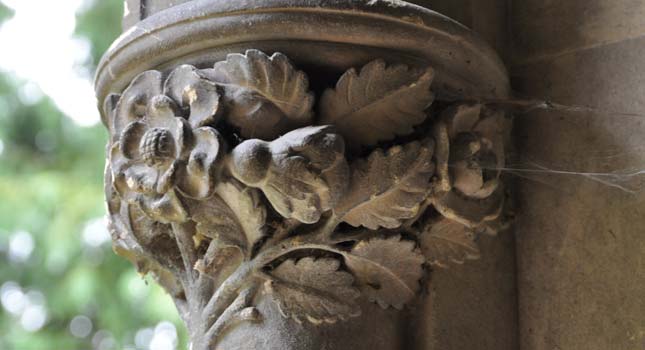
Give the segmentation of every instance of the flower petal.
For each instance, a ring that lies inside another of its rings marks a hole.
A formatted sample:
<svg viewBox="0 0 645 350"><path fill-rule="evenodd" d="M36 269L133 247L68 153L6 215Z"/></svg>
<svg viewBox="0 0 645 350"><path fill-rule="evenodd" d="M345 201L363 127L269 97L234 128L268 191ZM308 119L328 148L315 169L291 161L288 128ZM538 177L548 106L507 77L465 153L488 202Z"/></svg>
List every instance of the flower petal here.
<svg viewBox="0 0 645 350"><path fill-rule="evenodd" d="M473 130L491 143L491 148L497 158L497 167L500 168L504 167L505 163L504 137L503 133L504 127L504 116L502 112L496 111L493 112L486 110L486 116L478 122L478 123Z"/></svg>
<svg viewBox="0 0 645 350"><path fill-rule="evenodd" d="M466 132L471 131L480 118L482 108L481 104L462 104L449 109L442 115L442 119L447 121L449 134L451 138L462 132Z"/></svg>
<svg viewBox="0 0 645 350"><path fill-rule="evenodd" d="M117 105L121 97L121 94L109 94L103 102L102 111L101 109L102 115L102 120L106 126L110 129L112 129L114 125L114 121L116 116L116 111ZM112 141L115 141L115 138L118 137L118 133L115 133L114 130L110 130L110 135L112 135Z"/></svg>
<svg viewBox="0 0 645 350"><path fill-rule="evenodd" d="M111 174L112 184L118 195L123 199L127 199L127 194L130 190L127 185L124 173L127 167L131 166L132 161L127 159L121 152L119 142L115 142L111 147L109 153L109 159Z"/></svg>
<svg viewBox="0 0 645 350"><path fill-rule="evenodd" d="M112 133L117 135L121 133L124 128L133 121L137 120L143 117L145 113L148 100L153 96L160 94L162 91L162 76L160 72L156 71L146 71L137 76L130 84L128 88L123 93L116 106L116 114L112 124Z"/></svg>
<svg viewBox="0 0 645 350"><path fill-rule="evenodd" d="M173 162L172 164L159 179L157 183L156 188L157 193L165 193L171 190L174 185L177 166L176 162Z"/></svg>
<svg viewBox="0 0 645 350"><path fill-rule="evenodd" d="M186 210L174 191L170 191L162 195L142 195L138 196L137 201L140 207L151 219L164 224L185 222L188 217Z"/></svg>
<svg viewBox="0 0 645 350"><path fill-rule="evenodd" d="M453 185L455 189L456 189L466 196L471 196L481 190L484 184L482 169L477 166L472 166L466 161L458 161L453 164L452 171L454 176Z"/></svg>
<svg viewBox="0 0 645 350"><path fill-rule="evenodd" d="M208 127L202 127L193 131L195 139L195 145L189 156L188 162L186 167L182 169L178 177L177 187L186 195L195 198L204 198L210 196L214 187L216 164L221 157L223 153L221 149L224 144L220 134L215 129Z"/></svg>
<svg viewBox="0 0 645 350"><path fill-rule="evenodd" d="M155 128L153 127L169 130L173 136L175 153L175 159L179 159L183 154L188 143L191 139L191 128L188 122L184 118L176 116L181 113L173 100L168 97L163 95L154 96L150 102L146 118L149 128Z"/></svg>
<svg viewBox="0 0 645 350"><path fill-rule="evenodd" d="M175 125L175 119L180 118L176 116L181 115L179 108L176 104L170 97L163 95L155 95L150 100L146 112L146 120L150 127L170 128Z"/></svg>
<svg viewBox="0 0 645 350"><path fill-rule="evenodd" d="M470 196L473 198L484 199L490 197L497 189L500 185L500 180L496 179L494 179L485 182L481 189L477 191Z"/></svg>
<svg viewBox="0 0 645 350"><path fill-rule="evenodd" d="M135 163L128 167L124 172L125 180L128 188L136 192L143 193L156 193L156 187L159 177L159 170L148 166L143 163Z"/></svg>
<svg viewBox="0 0 645 350"><path fill-rule="evenodd" d="M475 228L487 221L491 221L496 219L501 215L504 202L504 192L501 187L497 187L497 189L488 197L484 199L476 199L464 197L453 191L435 195L432 202L436 210L442 215L447 218L458 222L470 228Z"/></svg>
<svg viewBox="0 0 645 350"><path fill-rule="evenodd" d="M217 85L200 74L198 69L189 65L182 65L174 70L170 75L166 81L164 89L165 93L176 101L183 108L190 108L189 122L193 128L214 125L220 119L220 89Z"/></svg>
<svg viewBox="0 0 645 350"><path fill-rule="evenodd" d="M482 141L479 136L473 133L468 132L464 132L457 135L451 140L450 151L450 161L453 162L469 159L479 152L480 152L483 146Z"/></svg>
<svg viewBox="0 0 645 350"><path fill-rule="evenodd" d="M190 142L194 141L193 133L192 129L189 124L185 119L181 118L175 118L173 126L169 128L170 131L175 141L175 148L176 152L175 157L176 159L180 159L188 147Z"/></svg>
<svg viewBox="0 0 645 350"><path fill-rule="evenodd" d="M141 159L140 148L140 142L148 128L148 126L140 121L134 121L126 127L121 135L119 142L120 150L125 157L129 159Z"/></svg>

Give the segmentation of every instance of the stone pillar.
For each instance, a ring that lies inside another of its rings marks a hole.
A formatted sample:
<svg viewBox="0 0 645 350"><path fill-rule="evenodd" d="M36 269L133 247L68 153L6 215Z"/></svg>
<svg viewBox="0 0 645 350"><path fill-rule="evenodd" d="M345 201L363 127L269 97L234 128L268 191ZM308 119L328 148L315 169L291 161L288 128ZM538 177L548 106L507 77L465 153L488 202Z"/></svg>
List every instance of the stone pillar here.
<svg viewBox="0 0 645 350"><path fill-rule="evenodd" d="M127 1L126 31L105 56L97 71L96 94L103 103L103 120L110 133L105 187L116 252L131 260L142 273L152 273L173 298L190 332L193 349L425 349L481 345L480 349L513 349L514 333L513 260L507 237L497 243L489 236L504 227L506 191L498 170L504 163L504 114L476 101L508 98L509 89L504 65L490 47L464 27L434 11L399 0L275 0L235 1L223 0L161 1ZM482 267L454 267L485 254ZM494 322L487 336L478 322ZM408 305L417 312L402 312Z"/></svg>
<svg viewBox="0 0 645 350"><path fill-rule="evenodd" d="M508 5L506 0L414 0L409 2L411 2L435 11L449 17L466 26L478 35L497 51L504 60L507 53L508 39L510 35L508 31L508 16L507 9Z"/></svg>
<svg viewBox="0 0 645 350"><path fill-rule="evenodd" d="M522 350L554 349L617 350L643 349L645 345L645 281L641 273L645 270L643 227L645 212L642 176L620 176L640 172L645 162L645 154L642 150L645 128L642 117L623 117L618 112L643 112L645 108L645 45L645 2L628 0L605 1L601 0L567 1L512 0L513 64L511 68L514 86L521 96L545 99L564 104L586 106L607 112L535 112L516 118L519 153L522 159L518 167L533 169L536 173L522 172L518 196L521 200L517 226L518 282ZM615 173L615 176L574 175L578 173ZM548 174L549 170L570 172L566 174Z"/></svg>
<svg viewBox="0 0 645 350"><path fill-rule="evenodd" d="M408 348L427 350L439 349L518 350L517 305L515 275L516 271L514 231L509 229L499 233L496 237L481 237L479 241L481 252L481 258L474 262L470 262L447 269L437 269L433 271L428 293L415 310L408 338L412 340ZM505 58L508 43L506 1L502 0L416 0L415 3L451 17L468 27L493 47Z"/></svg>

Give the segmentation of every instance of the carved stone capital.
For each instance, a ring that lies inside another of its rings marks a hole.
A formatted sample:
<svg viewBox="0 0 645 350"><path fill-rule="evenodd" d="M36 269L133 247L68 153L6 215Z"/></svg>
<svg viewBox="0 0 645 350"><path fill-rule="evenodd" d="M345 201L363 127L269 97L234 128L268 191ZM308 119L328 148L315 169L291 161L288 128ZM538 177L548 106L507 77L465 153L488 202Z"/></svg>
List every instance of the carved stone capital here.
<svg viewBox="0 0 645 350"><path fill-rule="evenodd" d="M142 273L152 273L173 298L192 335L193 349L230 348L232 343L244 349L290 348L309 349L308 345L289 345L293 334L339 323L359 324L363 309L380 307L385 320L416 298L432 267L444 267L478 257L477 236L495 233L503 221L505 193L498 173L504 162L502 113L472 101L505 94L505 75L496 76L493 90L472 83L492 73L488 67L464 69L465 62L481 45L456 24L429 11L398 1L323 3L318 8L305 1L265 1L241 15L231 13L238 2L196 1L179 6L185 12L202 11L184 31L239 30L236 24L219 22L230 15L270 28L270 33L252 30L258 38L247 46L273 47L270 54L253 48L238 51L240 36L226 37L231 43L209 42L210 50L197 50L208 41L199 36L189 47L177 44L185 33L174 29L163 54L178 57L172 64L160 65L148 55L156 50L147 48L133 66L157 68L133 74L118 64L131 48L169 29L167 17L150 18L141 24L138 44L130 32L108 53L96 80L99 97L104 100L103 118L110 132L106 185L111 230L116 252L131 260ZM406 38L405 30L429 33L442 41L431 54L410 60L402 48L413 45L379 37L377 52L367 43L351 43L357 52L347 52L348 41L364 40L367 30L396 32L395 36L420 44L421 38ZM323 33L314 41L306 30L329 24L339 16L347 16L351 28L332 35L335 43ZM273 339L269 346L266 340L244 338L250 329L268 329ZM302 42L285 44L264 37L297 35ZM329 73L350 62L352 66L331 83ZM490 66L489 51L483 50L475 59ZM437 33L449 31L460 37L458 51L456 41ZM299 58L295 63L278 49L285 48ZM104 70L119 69L118 74L106 79ZM281 31L280 25L293 25L297 32ZM361 22L369 18L380 23L369 27ZM230 53L221 59L211 59L222 50ZM395 345L382 344L372 349L388 349ZM341 343L334 348L350 348L350 343ZM145 26L160 26L155 34ZM277 24L285 16L291 24ZM444 57L439 52L456 49ZM308 27L297 23L308 18Z"/></svg>

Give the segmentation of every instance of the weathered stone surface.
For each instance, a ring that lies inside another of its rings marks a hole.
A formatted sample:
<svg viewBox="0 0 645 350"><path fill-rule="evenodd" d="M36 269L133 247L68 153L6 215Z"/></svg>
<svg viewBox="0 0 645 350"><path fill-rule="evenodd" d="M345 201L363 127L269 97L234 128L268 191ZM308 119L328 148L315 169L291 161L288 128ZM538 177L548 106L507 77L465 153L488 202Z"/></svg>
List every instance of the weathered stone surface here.
<svg viewBox="0 0 645 350"><path fill-rule="evenodd" d="M480 260L467 262L462 265L453 265L446 269L437 269L433 271L427 293L415 310L416 316L411 319L406 334L406 344L402 349L436 350L447 349L517 350L518 346L516 307L515 273L515 269L512 249L515 243L513 232L505 232L496 237L483 237L479 241L481 256Z"/></svg>
<svg viewBox="0 0 645 350"><path fill-rule="evenodd" d="M111 133L106 183L112 232L117 252L133 261L142 273L152 272L173 297L191 335L193 348L290 349L394 349L402 346L403 325L396 312L415 302L426 284L429 265L441 269L479 257L478 238L496 232L505 219L506 194L498 171L487 169L504 165L503 113L473 101L482 98L505 98L509 89L503 65L490 48L462 26L429 10L398 1L335 1L273 0L242 2L195 0L181 4L165 1L129 2L139 19L106 55L97 74L97 94L104 104L103 119ZM491 271L488 264L481 270L463 271L468 281L486 281L499 290L480 303L481 293L465 289L463 294L444 290L430 299L469 306L472 316L485 312L501 326L514 314L499 303L515 304L507 291L512 282L505 270ZM491 333L442 340L446 344L485 344L512 349L513 335L490 342ZM455 329L475 329L467 317L454 319ZM429 316L417 314L419 325Z"/></svg>
<svg viewBox="0 0 645 350"><path fill-rule="evenodd" d="M520 334L522 350L552 349L629 350L642 348L645 343L645 299L644 258L645 246L642 224L645 213L642 177L524 174L518 192L521 210L517 222L518 283L520 316ZM645 41L642 37L642 1L553 1L513 1L516 42L515 50L516 64L512 72L516 87L522 95L548 99L566 104L589 106L607 111L638 112L645 110L645 61ZM523 166L575 172L628 174L640 171L645 163L645 157L642 151L645 126L642 118L618 116L611 113L579 113L550 111L533 113L517 118L517 138Z"/></svg>
<svg viewBox="0 0 645 350"><path fill-rule="evenodd" d="M508 30L507 20L508 20L507 2L503 0L412 0L411 2L427 8L447 16L468 27L480 36L500 54L504 58L506 57L509 40L511 36Z"/></svg>
<svg viewBox="0 0 645 350"><path fill-rule="evenodd" d="M433 272L428 295L411 318L416 326L407 330L403 349L513 349L520 348L529 350L554 349L629 350L642 347L645 305L640 295L645 295L645 282L637 275L643 268L642 210L643 195L618 188L639 189L644 185L636 178L522 173L517 235L518 263L519 318L516 314L513 286L515 260L511 248L515 241L508 232L498 239L480 239L481 261ZM509 55L516 90L523 96L551 99L560 103L588 105L610 111L645 111L644 51L643 1L635 0L544 1L540 0L514 0L509 14L504 0L417 0L412 2L440 12L475 30L499 52ZM606 172L632 173L640 170L645 162L642 150L643 125L640 118L552 111L521 116L516 131L520 157L516 167L539 171ZM407 51L394 46L380 47L377 39L386 38L393 31L379 32L377 22L369 22L365 36L332 31L352 22L345 17L316 32L317 39L327 40L324 46L299 42L297 50L276 40L307 26L307 19L279 30L253 21L237 22L253 26L273 39L251 47L212 41L204 47L185 38L195 51L210 54L185 57L165 48L174 34L157 33L155 25L133 29L133 35L149 41L140 62L133 65L135 54L123 59L117 55L102 75L113 84L112 93L122 90L138 72L149 69L169 70L179 63L202 65L223 59L227 52L243 52L248 47L285 52L313 77L324 66L333 68L320 75L337 76L350 67L358 67L376 57L390 61ZM144 14L139 1L132 1L129 27L144 17L181 1L149 0ZM352 342L352 348L363 343L371 349L390 348L399 341L398 330L390 324L368 343ZM292 348L311 340L332 348L340 345L302 328L287 340ZM263 339L276 340L259 325L251 323L238 327L245 333L249 327ZM433 255L432 262L447 257L458 260L469 255L460 250L454 255ZM217 31L187 35L198 42L206 37L217 38ZM273 317L262 302L259 308L275 321L287 322L286 331L293 329L288 320ZM378 7L386 1L374 1L377 9L387 8L387 13L399 13L395 7ZM409 32L391 42L425 36ZM360 42L380 49L364 50L351 47ZM343 334L329 325L322 334ZM286 23L299 20L295 17L275 17ZM410 25L420 18L403 14ZM302 52L312 52L322 59L316 60ZM234 30L222 36L239 38ZM313 89L331 86L328 80ZM236 342L234 332L224 340ZM156 39L145 33L154 30ZM451 81L439 76L438 82ZM437 43L428 36L426 42ZM127 56L129 47L122 46ZM505 50L512 41L512 50ZM233 6L242 2L227 2Z"/></svg>
<svg viewBox="0 0 645 350"><path fill-rule="evenodd" d="M189 64L199 67L208 67L214 62L224 60L228 53L257 49L269 53L282 52L313 78L313 89L323 89L334 83L338 76L353 67L360 67L376 58L422 68L426 66L441 67L434 78L436 95L442 99L458 99L466 97L502 97L508 94L508 82L505 68L495 52L484 42L469 31L448 18L417 6L401 5L407 3L385 0L374 1L278 0L253 1L201 0L178 5L173 11L163 11L139 23L124 34L104 57L98 67L95 83L99 100L104 100L108 94L121 92L142 71L153 69L167 71L178 65Z"/></svg>
<svg viewBox="0 0 645 350"><path fill-rule="evenodd" d="M378 304L383 309L402 309L416 298L425 272L424 263L445 268L465 260L452 254L454 246L439 243L469 239L468 248L477 252L477 237L499 231L495 228L504 220L504 194L499 172L484 170L488 163L503 165L505 160L500 113L477 104L456 104L438 111L430 119L426 111L435 98L430 89L433 69L416 71L404 65L387 66L380 59L366 64L358 77L353 69L343 75L335 90L327 89L321 102L322 111L344 111L319 115L312 110L314 95L309 93L307 77L279 52L270 57L255 49L233 55L205 70L182 64L164 77L160 71L143 71L122 94L108 97L104 114L111 132L106 180L110 224L117 251L137 264L141 271L167 276L164 286L172 294L197 349L217 347L228 332L247 322L263 324L269 339L244 348L287 347L292 336L271 328L281 324L258 308L262 301L271 300L283 317L316 325L352 322L371 329L374 318L362 323L358 298ZM275 119L276 123L260 126L267 141L252 138L255 133L252 121L263 110L256 124ZM390 118L400 125L395 133L384 132ZM301 345L315 334L302 333ZM345 140L352 141L353 148L345 149ZM304 121L281 123L295 117ZM440 229L448 221L450 230ZM284 104L288 97L297 103ZM371 122L371 130L362 126Z"/></svg>
<svg viewBox="0 0 645 350"><path fill-rule="evenodd" d="M467 261L464 265L452 266L448 270L438 269L432 273L429 291L415 310L416 314L412 319L405 348L425 350L444 349L515 350L519 348L515 270L515 244L514 231L512 229L495 238L484 237L479 241L481 258L475 262ZM506 2L498 0L418 0L413 2L444 14L471 28L493 46L504 56L507 51Z"/></svg>
<svg viewBox="0 0 645 350"><path fill-rule="evenodd" d="M645 15L645 2L638 0L615 0L609 1L599 0L577 1L513 1L511 6L512 10L511 18L514 64L531 62L535 63L579 50L592 48L639 37L645 34L645 23L642 19Z"/></svg>
<svg viewBox="0 0 645 350"><path fill-rule="evenodd" d="M336 350L386 350L399 349L404 340L402 336L402 331L405 326L401 321L402 317L396 312L392 310L383 310L378 305L363 301L360 306L368 316L363 318L361 322L344 322L342 326L331 324L313 325L308 322L299 324L283 317L269 299L259 302L258 308L265 317L265 323L247 323L241 324L223 337L220 347L224 349L247 350L251 349L258 350L276 349L283 350L323 349Z"/></svg>
<svg viewBox="0 0 645 350"><path fill-rule="evenodd" d="M194 0L124 0L124 9L123 30L126 31L135 25L140 21L155 14L160 11L168 9L174 6Z"/></svg>

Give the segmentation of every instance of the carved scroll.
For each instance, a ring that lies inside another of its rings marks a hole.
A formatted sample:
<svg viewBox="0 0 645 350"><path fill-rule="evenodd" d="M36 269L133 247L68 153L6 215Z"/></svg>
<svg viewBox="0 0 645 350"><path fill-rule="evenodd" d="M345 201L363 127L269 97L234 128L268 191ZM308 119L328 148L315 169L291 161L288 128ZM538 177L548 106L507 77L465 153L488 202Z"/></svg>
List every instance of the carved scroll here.
<svg viewBox="0 0 645 350"><path fill-rule="evenodd" d="M432 67L421 69L377 61L343 75L336 86L323 93L316 111L306 75L279 52L271 56L252 49L244 54L233 54L208 70L182 65L166 76L154 70L141 73L121 95L108 97L105 109L110 125L106 187L112 233L117 252L133 261L141 272L151 272L172 296L194 336L196 348L213 346L224 331L240 322L261 322L262 316L253 303L262 295L275 301L275 307L285 316L298 322L335 323L360 315L358 298L366 298L385 308L401 308L418 294L426 265L444 267L478 257L477 236L494 232L500 218L505 196L498 176L504 157L498 114L480 105L467 104L433 107Z"/></svg>

